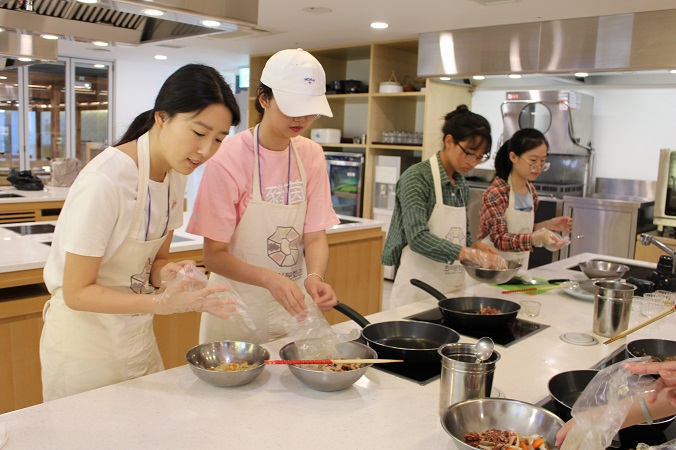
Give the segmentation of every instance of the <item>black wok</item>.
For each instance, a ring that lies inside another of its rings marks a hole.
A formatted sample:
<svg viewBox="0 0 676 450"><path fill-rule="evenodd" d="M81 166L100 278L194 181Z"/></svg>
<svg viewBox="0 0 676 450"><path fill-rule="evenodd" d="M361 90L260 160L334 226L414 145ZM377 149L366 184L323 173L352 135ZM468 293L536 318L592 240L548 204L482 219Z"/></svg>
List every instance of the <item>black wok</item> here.
<svg viewBox="0 0 676 450"><path fill-rule="evenodd" d="M369 346L377 352L379 358L394 359L403 359L405 363L439 363L440 359L437 349L442 345L448 343L454 343L459 341L459 335L453 330L445 326L432 323L413 321L394 321L375 323L371 323L358 312L340 301L334 308L355 322L362 327L362 336Z"/></svg>
<svg viewBox="0 0 676 450"><path fill-rule="evenodd" d="M636 357L650 356L659 360L662 361L666 360L667 358L676 359L676 341L660 339L639 339L627 343L626 348L627 356L631 358Z"/></svg>
<svg viewBox="0 0 676 450"><path fill-rule="evenodd" d="M590 369L588 370L577 370L562 372L552 377L548 383L548 388L550 395L554 401L557 413L565 420L571 419L571 410L577 398L581 395L585 388L599 371Z"/></svg>
<svg viewBox="0 0 676 450"><path fill-rule="evenodd" d="M410 279L411 284L422 289L434 297L439 301L438 306L445 320L451 325L466 329L483 328L499 328L507 325L507 323L515 319L521 307L518 303L502 299L483 297L464 297L446 298L442 293L426 283L417 279ZM482 307L491 307L501 311L499 314L477 314Z"/></svg>

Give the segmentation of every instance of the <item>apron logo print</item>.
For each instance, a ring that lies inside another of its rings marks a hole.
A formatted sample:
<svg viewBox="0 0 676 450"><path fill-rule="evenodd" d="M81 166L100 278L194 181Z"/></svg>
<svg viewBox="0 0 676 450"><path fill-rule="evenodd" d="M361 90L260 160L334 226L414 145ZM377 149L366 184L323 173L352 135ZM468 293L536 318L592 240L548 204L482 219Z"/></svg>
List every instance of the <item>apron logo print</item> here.
<svg viewBox="0 0 676 450"><path fill-rule="evenodd" d="M446 235L445 238L446 240L459 245L464 245L466 241L465 231L460 227L452 227Z"/></svg>
<svg viewBox="0 0 676 450"><path fill-rule="evenodd" d="M140 294L151 293L156 290L153 288L149 288L148 283L152 266L152 261L148 258L141 273L132 275L130 278L130 289L135 293Z"/></svg>
<svg viewBox="0 0 676 450"><path fill-rule="evenodd" d="M286 267L295 265L299 259L300 255L299 245L300 235L293 227L277 227L276 232L267 239L267 254L278 266Z"/></svg>

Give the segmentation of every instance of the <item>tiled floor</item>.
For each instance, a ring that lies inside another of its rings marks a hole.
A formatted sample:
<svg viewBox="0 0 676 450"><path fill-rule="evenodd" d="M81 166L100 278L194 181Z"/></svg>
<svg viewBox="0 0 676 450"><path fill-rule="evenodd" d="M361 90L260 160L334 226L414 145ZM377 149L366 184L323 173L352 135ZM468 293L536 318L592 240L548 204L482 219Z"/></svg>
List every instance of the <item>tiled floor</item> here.
<svg viewBox="0 0 676 450"><path fill-rule="evenodd" d="M389 299L393 283L392 281L385 279L384 282L383 288L382 309L384 311L389 309Z"/></svg>

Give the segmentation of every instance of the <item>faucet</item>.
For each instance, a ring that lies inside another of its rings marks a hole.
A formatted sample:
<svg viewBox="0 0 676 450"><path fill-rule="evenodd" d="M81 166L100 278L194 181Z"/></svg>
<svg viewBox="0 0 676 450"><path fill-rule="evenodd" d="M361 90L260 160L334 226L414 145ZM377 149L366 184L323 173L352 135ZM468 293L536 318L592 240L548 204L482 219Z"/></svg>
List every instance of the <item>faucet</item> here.
<svg viewBox="0 0 676 450"><path fill-rule="evenodd" d="M673 258L675 259L676 251L672 249L666 245L662 242L650 235L643 233L640 236L640 243L645 246L652 244L660 249ZM676 263L672 269L672 273L676 275Z"/></svg>

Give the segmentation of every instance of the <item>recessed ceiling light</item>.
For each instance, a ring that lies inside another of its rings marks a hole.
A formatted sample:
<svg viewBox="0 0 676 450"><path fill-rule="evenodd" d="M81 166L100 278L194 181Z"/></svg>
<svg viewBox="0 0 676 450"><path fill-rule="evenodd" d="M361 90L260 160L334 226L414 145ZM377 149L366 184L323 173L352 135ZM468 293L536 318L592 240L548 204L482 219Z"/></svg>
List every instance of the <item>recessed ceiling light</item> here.
<svg viewBox="0 0 676 450"><path fill-rule="evenodd" d="M476 75L472 77L474 78L472 79L479 80L484 80L485 78L485 76L481 75Z"/></svg>
<svg viewBox="0 0 676 450"><path fill-rule="evenodd" d="M0 32L4 32L6 30L4 28L0 28Z"/></svg>
<svg viewBox="0 0 676 450"><path fill-rule="evenodd" d="M440 77L439 80L444 81L450 81L451 79L451 77Z"/></svg>
<svg viewBox="0 0 676 450"><path fill-rule="evenodd" d="M206 27L217 27L221 25L222 24L218 21L214 20L203 20L199 22Z"/></svg>
<svg viewBox="0 0 676 450"><path fill-rule="evenodd" d="M302 8L303 12L319 14L324 14L333 12L331 8L324 7L320 7L312 6L313 7L308 7Z"/></svg>
<svg viewBox="0 0 676 450"><path fill-rule="evenodd" d="M676 69L673 69L669 71L671 74L676 74Z"/></svg>
<svg viewBox="0 0 676 450"><path fill-rule="evenodd" d="M585 72L577 72L576 74L575 72L575 77L583 78L588 76L589 74Z"/></svg>
<svg viewBox="0 0 676 450"><path fill-rule="evenodd" d="M49 34L43 34L40 36L44 39L51 40L58 40L59 38L58 36Z"/></svg>
<svg viewBox="0 0 676 450"><path fill-rule="evenodd" d="M96 68L104 68L107 66L104 64L94 64L93 67Z"/></svg>
<svg viewBox="0 0 676 450"><path fill-rule="evenodd" d="M25 57L21 57L17 59L20 61L25 62L31 62L32 60L31 58Z"/></svg>
<svg viewBox="0 0 676 450"><path fill-rule="evenodd" d="M511 74L510 73L509 78L516 79L522 78L520 74Z"/></svg>
<svg viewBox="0 0 676 450"><path fill-rule="evenodd" d="M4 80L7 79L7 76L0 76L0 79Z"/></svg>
<svg viewBox="0 0 676 450"><path fill-rule="evenodd" d="M144 9L142 12L146 15L155 17L159 16L163 16L165 14L163 11L155 9Z"/></svg>
<svg viewBox="0 0 676 450"><path fill-rule="evenodd" d="M92 44L99 47L107 47L109 45L108 42L102 41L92 41Z"/></svg>
<svg viewBox="0 0 676 450"><path fill-rule="evenodd" d="M159 55L155 55L154 58L158 60L166 60L167 58L167 56L165 55L157 54Z"/></svg>
<svg viewBox="0 0 676 450"><path fill-rule="evenodd" d="M388 28L389 25L387 23L383 22L374 22L370 24L371 28L378 29L384 29Z"/></svg>
<svg viewBox="0 0 676 450"><path fill-rule="evenodd" d="M98 3L98 0L76 0L80 3L89 4L94 4Z"/></svg>

